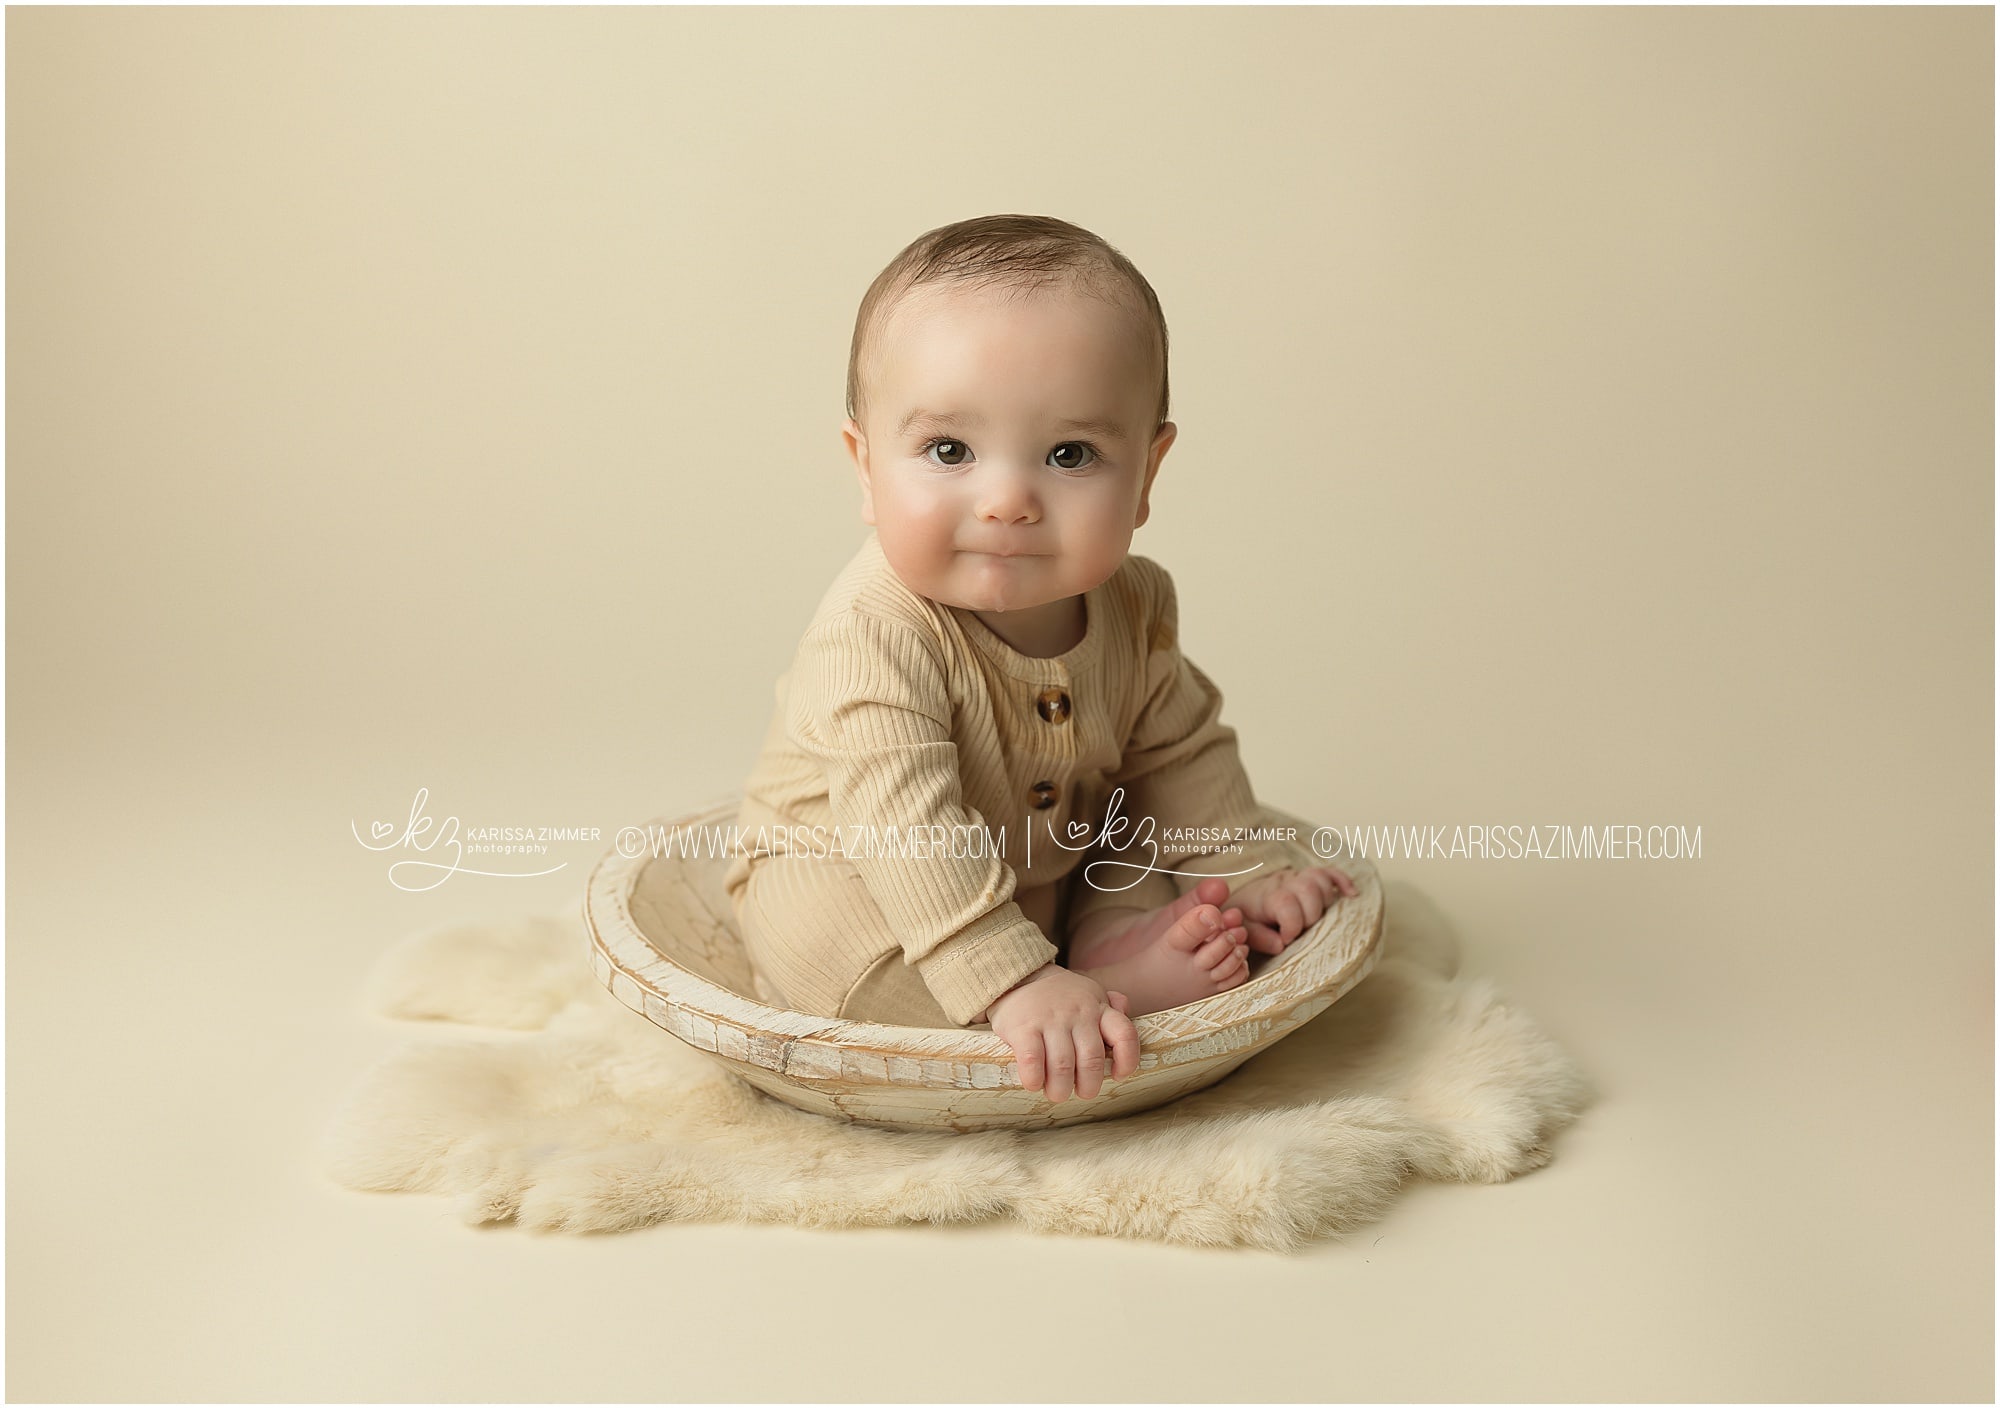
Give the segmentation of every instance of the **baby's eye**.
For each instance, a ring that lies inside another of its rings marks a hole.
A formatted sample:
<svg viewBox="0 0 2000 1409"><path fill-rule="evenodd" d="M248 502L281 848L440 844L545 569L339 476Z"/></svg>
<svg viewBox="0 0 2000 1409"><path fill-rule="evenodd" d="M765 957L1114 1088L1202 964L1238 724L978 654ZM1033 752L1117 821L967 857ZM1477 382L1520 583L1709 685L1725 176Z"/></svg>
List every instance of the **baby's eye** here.
<svg viewBox="0 0 2000 1409"><path fill-rule="evenodd" d="M947 448L952 455L962 456L966 450L964 443L955 440L940 438L927 442L923 453L928 457L932 451ZM947 467L956 467L964 462L961 457L932 461Z"/></svg>
<svg viewBox="0 0 2000 1409"><path fill-rule="evenodd" d="M1060 444L1050 452L1050 458L1057 468L1072 471L1083 469L1100 457L1096 448L1087 442L1072 441ZM1080 455L1084 457L1080 462L1074 458Z"/></svg>

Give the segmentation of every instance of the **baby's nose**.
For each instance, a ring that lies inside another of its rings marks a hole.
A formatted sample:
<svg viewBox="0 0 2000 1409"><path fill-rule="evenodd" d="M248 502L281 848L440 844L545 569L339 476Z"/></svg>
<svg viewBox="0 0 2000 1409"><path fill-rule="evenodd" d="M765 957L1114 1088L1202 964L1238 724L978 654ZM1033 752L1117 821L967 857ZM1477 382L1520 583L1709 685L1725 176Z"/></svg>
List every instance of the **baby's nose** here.
<svg viewBox="0 0 2000 1409"><path fill-rule="evenodd" d="M995 474L981 490L978 512L983 519L1009 524L1035 521L1039 516L1038 501L1029 476L1003 471Z"/></svg>
<svg viewBox="0 0 2000 1409"><path fill-rule="evenodd" d="M981 509L980 516L985 519L997 523L1011 525L1032 523L1038 520L1038 513L1030 507L1022 505L990 505Z"/></svg>

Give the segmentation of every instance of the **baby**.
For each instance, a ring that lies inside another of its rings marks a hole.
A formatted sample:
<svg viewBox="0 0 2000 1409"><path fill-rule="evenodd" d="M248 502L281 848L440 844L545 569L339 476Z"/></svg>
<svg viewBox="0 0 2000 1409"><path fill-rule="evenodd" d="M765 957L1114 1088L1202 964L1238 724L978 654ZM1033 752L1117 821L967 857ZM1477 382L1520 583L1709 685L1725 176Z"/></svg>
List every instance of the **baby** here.
<svg viewBox="0 0 2000 1409"><path fill-rule="evenodd" d="M1054 1101L1098 1095L1109 1063L1114 1080L1136 1071L1140 1048L1131 1018L1222 992L1246 980L1250 952L1278 954L1355 884L1291 840L1233 840L1233 829L1265 826L1212 682L1180 653L1175 585L1161 566L1128 550L1177 427L1168 420L1167 331L1154 290L1125 257L1095 235L1055 218L1007 215L963 221L921 235L879 274L861 303L851 346L843 440L858 473L869 538L823 596L788 671L738 819L746 838L783 838L734 857L725 880L763 998L802 1012L921 1026L989 1024L1014 1052L1021 1085ZM1197 830L1211 849L1165 859L1161 831Z"/></svg>

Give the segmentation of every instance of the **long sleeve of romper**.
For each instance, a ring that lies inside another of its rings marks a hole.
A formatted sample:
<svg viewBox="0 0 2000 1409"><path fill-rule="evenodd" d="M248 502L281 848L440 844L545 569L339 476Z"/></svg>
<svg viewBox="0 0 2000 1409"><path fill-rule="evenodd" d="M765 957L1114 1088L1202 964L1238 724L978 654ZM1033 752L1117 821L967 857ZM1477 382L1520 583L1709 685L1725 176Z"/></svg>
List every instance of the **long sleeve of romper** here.
<svg viewBox="0 0 2000 1409"><path fill-rule="evenodd" d="M944 665L935 647L908 625L851 612L830 618L807 632L793 666L787 724L796 743L816 760L826 779L830 811L838 828L985 828L986 820L963 801ZM975 1023L992 1000L1058 955L1056 947L1012 899L1017 877L1007 863L989 850L979 856L956 856L949 842L922 855L859 851L850 858L905 953L952 1022Z"/></svg>
<svg viewBox="0 0 2000 1409"><path fill-rule="evenodd" d="M1161 569L1156 624L1146 666L1146 699L1116 770L1106 774L1107 786L1126 790L1118 811L1137 828L1151 817L1156 835L1172 828L1230 828L1260 826L1259 804L1239 756L1235 729L1221 722L1222 694L1209 677L1180 652L1177 595L1170 577ZM1072 901L1072 922L1097 909L1122 906L1151 908L1187 894L1207 875L1223 875L1235 889L1299 862L1300 850L1279 839L1242 840L1242 852L1191 853L1161 841L1155 866L1171 868L1124 891L1079 886ZM1146 863L1146 847L1094 851L1092 859ZM1125 886L1134 873L1112 865L1107 885Z"/></svg>

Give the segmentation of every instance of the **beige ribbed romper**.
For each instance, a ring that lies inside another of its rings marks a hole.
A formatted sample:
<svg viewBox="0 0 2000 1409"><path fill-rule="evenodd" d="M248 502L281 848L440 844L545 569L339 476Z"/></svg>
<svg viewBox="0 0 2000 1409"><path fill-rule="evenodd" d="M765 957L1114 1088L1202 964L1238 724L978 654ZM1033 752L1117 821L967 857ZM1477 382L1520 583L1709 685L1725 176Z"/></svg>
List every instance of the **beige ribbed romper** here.
<svg viewBox="0 0 2000 1409"><path fill-rule="evenodd" d="M1134 554L1085 598L1085 636L1071 651L1043 659L1019 654L967 610L922 598L894 576L873 531L821 600L789 669L775 685L776 706L738 818L744 844L724 878L765 999L807 1013L926 1026L972 1025L998 995L1059 954L1058 945L1011 899L1018 889L1060 884L1064 926L1101 905L1159 906L1190 890L1204 874L1230 874L1234 885L1299 860L1298 848L1278 841L1244 841L1240 852L1211 853L1216 830L1259 825L1258 806L1212 682L1180 653L1174 584L1158 563ZM913 854L910 828L936 825L929 854ZM1163 828L1209 828L1202 839L1169 840ZM1105 833L1114 791L1124 830Z"/></svg>

